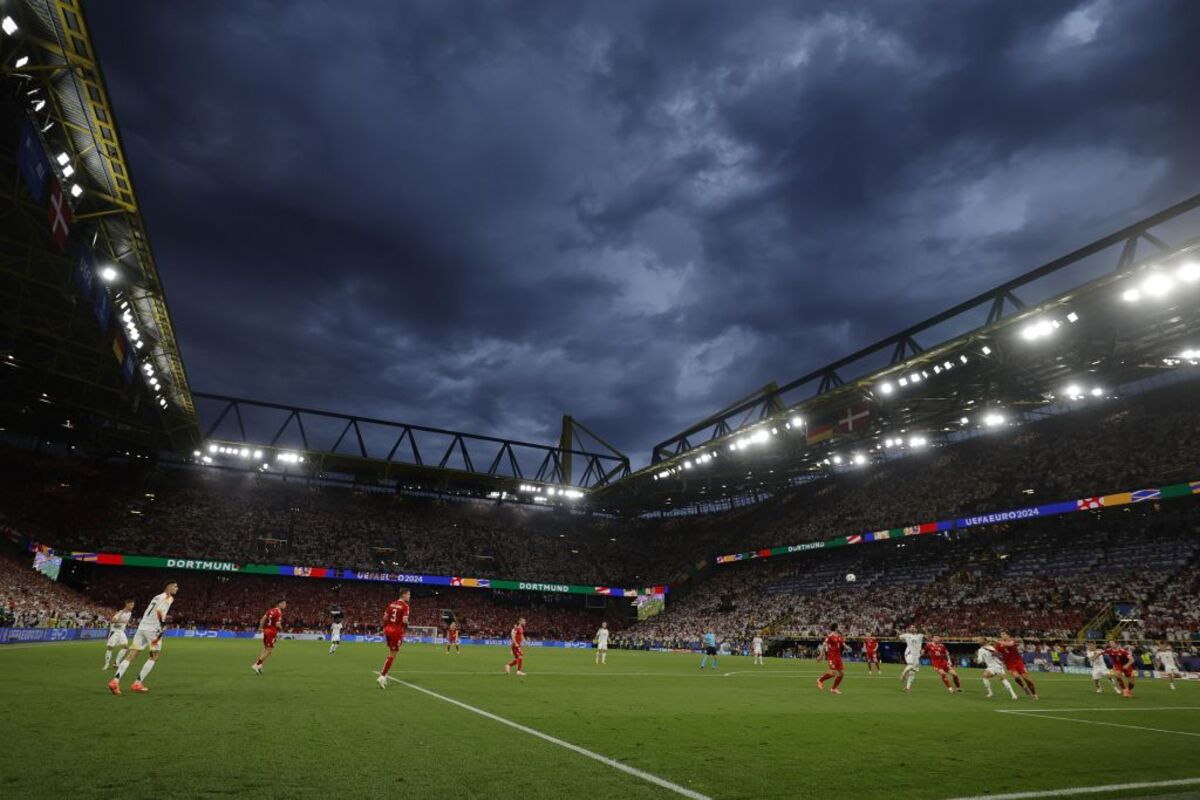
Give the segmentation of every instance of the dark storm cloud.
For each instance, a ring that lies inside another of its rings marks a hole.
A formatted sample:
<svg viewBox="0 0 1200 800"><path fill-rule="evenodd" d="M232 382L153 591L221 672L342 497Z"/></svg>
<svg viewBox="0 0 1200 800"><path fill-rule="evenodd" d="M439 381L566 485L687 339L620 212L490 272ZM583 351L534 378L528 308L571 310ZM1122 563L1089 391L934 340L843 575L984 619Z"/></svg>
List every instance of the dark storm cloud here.
<svg viewBox="0 0 1200 800"><path fill-rule="evenodd" d="M632 454L765 382L797 375L1192 193L1200 177L1194 52L1200 9L1186 2L1123 3L1096 0L1080 3L503 3L96 4L88 10L195 388L549 442L562 412L572 413Z"/></svg>

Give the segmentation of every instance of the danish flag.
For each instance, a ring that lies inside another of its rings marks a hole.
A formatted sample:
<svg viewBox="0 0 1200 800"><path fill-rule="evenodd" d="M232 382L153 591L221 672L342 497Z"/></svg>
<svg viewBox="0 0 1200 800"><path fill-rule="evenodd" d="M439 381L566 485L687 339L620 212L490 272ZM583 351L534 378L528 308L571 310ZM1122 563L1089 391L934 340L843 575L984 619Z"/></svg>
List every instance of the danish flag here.
<svg viewBox="0 0 1200 800"><path fill-rule="evenodd" d="M868 404L862 403L846 409L839 415L837 422L837 428L839 432L850 432L865 427L870 415L870 410Z"/></svg>
<svg viewBox="0 0 1200 800"><path fill-rule="evenodd" d="M72 220L72 215L70 207L62 193L61 186L57 181L52 181L47 214L53 236L60 250L66 253L68 241L69 227Z"/></svg>

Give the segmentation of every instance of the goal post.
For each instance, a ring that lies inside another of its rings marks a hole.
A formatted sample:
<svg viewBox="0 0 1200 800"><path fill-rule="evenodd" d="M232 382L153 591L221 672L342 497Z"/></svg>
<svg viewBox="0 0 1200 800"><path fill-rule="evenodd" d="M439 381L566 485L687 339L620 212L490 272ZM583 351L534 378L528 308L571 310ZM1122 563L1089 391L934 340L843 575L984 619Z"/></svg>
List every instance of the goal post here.
<svg viewBox="0 0 1200 800"><path fill-rule="evenodd" d="M409 625L406 630L406 638L418 639L421 638L427 638L431 640L435 643L439 643L440 632L438 627L434 626L413 626Z"/></svg>

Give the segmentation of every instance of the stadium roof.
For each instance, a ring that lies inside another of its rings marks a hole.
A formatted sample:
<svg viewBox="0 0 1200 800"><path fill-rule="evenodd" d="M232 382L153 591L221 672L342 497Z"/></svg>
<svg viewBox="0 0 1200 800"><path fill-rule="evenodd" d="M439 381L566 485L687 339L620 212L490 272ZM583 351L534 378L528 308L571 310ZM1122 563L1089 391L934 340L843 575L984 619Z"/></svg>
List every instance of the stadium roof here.
<svg viewBox="0 0 1200 800"><path fill-rule="evenodd" d="M77 426L109 442L181 449L197 441L198 427L190 389L111 103L78 0L23 0L3 6L5 29L0 39L5 106L4 189L17 213L5 215L0 227L0 280L9 299L1 308L0 351L11 370L2 398L6 423L35 430L48 423ZM108 285L82 285L103 274ZM74 275L85 266L95 275Z"/></svg>

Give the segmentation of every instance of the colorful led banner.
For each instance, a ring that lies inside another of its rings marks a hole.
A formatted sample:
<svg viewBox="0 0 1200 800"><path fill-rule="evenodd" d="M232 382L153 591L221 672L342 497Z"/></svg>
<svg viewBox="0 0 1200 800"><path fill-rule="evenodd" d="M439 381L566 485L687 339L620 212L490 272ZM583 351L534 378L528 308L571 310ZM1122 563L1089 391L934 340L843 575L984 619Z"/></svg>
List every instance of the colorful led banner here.
<svg viewBox="0 0 1200 800"><path fill-rule="evenodd" d="M1089 511L1141 502L1176 498L1200 494L1200 480L1153 489L1144 489L1022 508L875 531L794 545L766 548L755 551L716 556L716 564L720 565L759 558L766 558L806 551L831 548L966 528L1039 518L1081 511Z"/></svg>
<svg viewBox="0 0 1200 800"><path fill-rule="evenodd" d="M660 595L668 591L666 586L631 588L513 580L366 571L328 567L314 567L266 564L242 564L228 561L90 552L52 550L42 545L32 544L30 550L42 550L63 558L109 566L125 566L183 570L268 575L348 581L365 581L420 585L574 594L599 595L617 597L635 597L641 595Z"/></svg>

